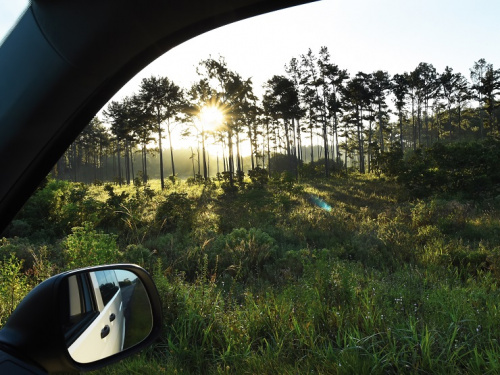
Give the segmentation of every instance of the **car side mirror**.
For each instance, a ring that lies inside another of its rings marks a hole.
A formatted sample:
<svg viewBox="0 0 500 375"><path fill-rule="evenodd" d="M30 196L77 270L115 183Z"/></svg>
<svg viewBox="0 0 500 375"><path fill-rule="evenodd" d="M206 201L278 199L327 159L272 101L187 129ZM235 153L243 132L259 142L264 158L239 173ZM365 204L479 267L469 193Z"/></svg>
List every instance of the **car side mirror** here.
<svg viewBox="0 0 500 375"><path fill-rule="evenodd" d="M10 359L10 365L19 358L25 365L28 361L47 372L76 372L93 370L120 360L142 349L152 343L159 335L161 327L161 306L158 293L153 281L146 271L138 266L127 264L92 267L63 273L47 279L31 291L18 306L0 332L0 348ZM0 372L2 372L2 358L0 354Z"/></svg>

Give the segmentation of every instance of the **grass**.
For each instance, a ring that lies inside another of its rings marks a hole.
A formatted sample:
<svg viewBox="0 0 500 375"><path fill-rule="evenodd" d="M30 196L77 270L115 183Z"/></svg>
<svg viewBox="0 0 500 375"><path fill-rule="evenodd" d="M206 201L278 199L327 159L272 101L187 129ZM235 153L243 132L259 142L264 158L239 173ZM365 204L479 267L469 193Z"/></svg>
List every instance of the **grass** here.
<svg viewBox="0 0 500 375"><path fill-rule="evenodd" d="M94 198L94 211L101 213L92 230L118 234L119 261L139 262L153 274L162 299L165 326L160 340L140 355L95 373L111 374L140 373L178 374L285 374L310 373L333 374L449 374L500 373L499 279L500 273L499 208L496 201L465 201L454 198L409 199L405 191L390 182L357 175L346 179L334 179L282 186L271 183L264 189L248 187L234 194L227 194L217 185L191 185L181 182L161 192L152 187L153 195L143 188L114 188L114 194L128 193L128 197L112 202L102 187L89 187L87 194ZM60 258L52 260L55 270L65 267ZM43 245L57 253L58 241ZM72 220L79 225L83 215Z"/></svg>

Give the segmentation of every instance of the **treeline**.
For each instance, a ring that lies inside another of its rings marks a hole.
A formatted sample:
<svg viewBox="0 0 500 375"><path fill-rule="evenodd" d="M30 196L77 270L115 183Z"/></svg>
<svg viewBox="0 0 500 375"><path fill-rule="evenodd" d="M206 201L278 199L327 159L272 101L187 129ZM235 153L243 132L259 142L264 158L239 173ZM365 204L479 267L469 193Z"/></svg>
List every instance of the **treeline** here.
<svg viewBox="0 0 500 375"><path fill-rule="evenodd" d="M171 177L191 175L200 180L224 174L232 185L234 178L258 167L270 173L286 169L298 176L305 162L321 166L321 174L327 176L341 168L353 168L362 173L375 171L374 160L396 145L402 152L430 146L437 141L479 139L500 134L500 112L497 98L500 92L500 71L481 58L470 68L470 79L448 67L440 74L430 63L421 63L412 71L391 76L385 71L351 74L332 62L327 48L322 46L317 57L311 50L285 65L283 74L274 75L266 83L262 99L255 96L251 79L245 79L228 67L223 57L201 61L197 69L199 80L186 91L166 77L143 78L137 93L108 105L102 119L95 117L54 168L54 174L78 180L84 169L87 182L93 173L93 180L113 180L119 183L146 182L152 176L159 176L163 188L166 170ZM178 152L173 132L193 141L188 151ZM218 145L216 155L208 155L207 143ZM250 150L250 156L243 160L242 148Z"/></svg>

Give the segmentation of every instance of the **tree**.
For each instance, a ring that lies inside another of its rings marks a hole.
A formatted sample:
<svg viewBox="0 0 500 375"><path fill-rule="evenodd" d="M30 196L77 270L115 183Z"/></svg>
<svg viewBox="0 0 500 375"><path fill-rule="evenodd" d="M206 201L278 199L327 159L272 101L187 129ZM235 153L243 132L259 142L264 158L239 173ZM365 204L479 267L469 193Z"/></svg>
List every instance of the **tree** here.
<svg viewBox="0 0 500 375"><path fill-rule="evenodd" d="M289 162L290 169L293 168L292 152L291 151L291 142L293 141L293 137L290 133L293 128L291 125L299 110L299 97L294 82L283 76L274 75L265 85L266 89L263 100L267 110L274 120L282 119L286 145L286 151Z"/></svg>
<svg viewBox="0 0 500 375"><path fill-rule="evenodd" d="M474 62L473 68L470 69L470 75L472 82L472 89L476 92L475 98L478 102L479 106L480 124L480 137L483 138L485 134L483 121L481 108L483 104L483 96L484 92L483 83L484 85L483 78L487 70L492 69L492 65L487 63L485 59L481 58L476 62Z"/></svg>
<svg viewBox="0 0 500 375"><path fill-rule="evenodd" d="M327 68L330 64L330 56L326 47L320 47L319 60L315 57L310 48L307 54L301 56L304 81L309 88L308 94L310 111L314 108L315 114L315 120L319 122L322 131L325 165L325 176L329 175L329 167L328 163L329 159L328 137L329 133L328 129L327 106L330 88L326 80ZM312 136L312 126L311 128L311 138Z"/></svg>
<svg viewBox="0 0 500 375"><path fill-rule="evenodd" d="M155 129L158 135L158 141L160 157L160 169L161 189L165 188L164 179L163 156L162 139L162 124L166 121L169 140L172 169L172 176L175 176L175 168L171 132L171 120L185 108L184 92L176 85L166 77L156 77L152 76L149 78L144 78L141 83L139 96L143 102L145 107L150 115L155 118Z"/></svg>
<svg viewBox="0 0 500 375"><path fill-rule="evenodd" d="M457 73L456 78L456 84L455 82L456 88L454 98L456 104L457 114L457 135L459 139L460 137L462 121L462 114L464 109L468 102L471 98L471 94L469 88L469 84L467 80L461 73Z"/></svg>
<svg viewBox="0 0 500 375"><path fill-rule="evenodd" d="M299 104L295 113L295 118L292 118L292 123L296 140L295 155L298 160L301 161L303 160L302 151L302 144L301 129L300 121L305 114L305 110L302 108L300 100L301 84L302 80L300 66L298 61L296 58L292 58L289 64L285 66L285 70L289 77L293 82L296 90L299 96Z"/></svg>
<svg viewBox="0 0 500 375"><path fill-rule="evenodd" d="M482 85L480 87L481 92L484 103L484 108L488 115L488 120L489 130L492 131L496 130L498 134L499 128L495 129L494 128L493 112L499 106L496 102L496 97L500 91L500 70L494 70L492 65L489 65L486 70L484 76L481 81Z"/></svg>
<svg viewBox="0 0 500 375"><path fill-rule="evenodd" d="M406 103L406 98L409 92L409 77L406 72L403 74L395 74L392 79L392 83L391 88L394 95L394 103L396 107L398 114L398 119L400 138L400 146L402 151L404 151L403 123L404 114L404 110Z"/></svg>
<svg viewBox="0 0 500 375"><path fill-rule="evenodd" d="M370 75L362 72L358 72L355 77L348 82L344 91L346 100L347 109L349 113L346 118L347 122L352 124L354 127L359 157L359 169L360 173L365 173L364 135L363 118L363 111L370 103L370 93L368 83Z"/></svg>
<svg viewBox="0 0 500 375"><path fill-rule="evenodd" d="M122 141L124 143L125 175L128 184L130 184L130 172L129 145L131 138L131 114L132 98L126 97L121 101L112 101L104 112L104 114L107 120L111 125L111 133L115 136L117 153L118 167L118 181L121 186L123 180L121 164Z"/></svg>
<svg viewBox="0 0 500 375"><path fill-rule="evenodd" d="M379 70L372 74L371 79L369 83L374 102L377 108L377 115L379 127L379 137L380 151L384 153L384 133L385 125L383 121L386 112L387 106L385 101L387 92L391 87L390 82L390 78L388 72Z"/></svg>
<svg viewBox="0 0 500 375"><path fill-rule="evenodd" d="M224 116L222 128L227 134L228 154L228 168L230 185L232 186L235 171L234 156L234 142L236 142L237 171L241 173L242 169L241 157L239 148L240 144L240 136L245 126L245 109L248 103L255 101L253 92L251 79L244 79L237 73L228 69L227 65L223 57L219 57L218 61L212 58L200 61L197 71L200 76L205 79L209 86L212 94L212 102L224 111Z"/></svg>
<svg viewBox="0 0 500 375"><path fill-rule="evenodd" d="M343 108L342 102L343 100L342 96L344 84L344 81L348 79L349 75L346 70L342 70L336 64L328 64L324 67L325 71L325 81L330 85L330 89L327 106L330 118L333 118L332 135L336 161L340 162L339 142L338 137L339 116L342 112ZM333 156L333 149L332 154Z"/></svg>
<svg viewBox="0 0 500 375"><path fill-rule="evenodd" d="M130 109L131 113L130 126L132 131L141 147L142 182L146 184L148 180L147 159L147 147L154 139L152 135L153 131L155 131L155 119L140 96L134 95L131 101L131 105Z"/></svg>
<svg viewBox="0 0 500 375"><path fill-rule="evenodd" d="M452 130L452 107L455 101L455 92L458 88L457 87L457 82L458 76L453 73L453 69L446 65L445 71L440 75L439 79L443 97L445 98L447 102L446 106L448 114L448 129L444 129L449 132L451 138Z"/></svg>

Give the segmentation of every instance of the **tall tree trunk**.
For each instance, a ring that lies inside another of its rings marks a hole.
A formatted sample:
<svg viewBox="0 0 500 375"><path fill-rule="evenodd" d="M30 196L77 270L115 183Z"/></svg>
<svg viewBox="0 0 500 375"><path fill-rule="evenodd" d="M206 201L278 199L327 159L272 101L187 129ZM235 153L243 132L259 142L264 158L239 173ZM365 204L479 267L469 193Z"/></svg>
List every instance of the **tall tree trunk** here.
<svg viewBox="0 0 500 375"><path fill-rule="evenodd" d="M300 125L300 119L297 119L297 138L298 160L303 161L302 148L301 128Z"/></svg>
<svg viewBox="0 0 500 375"><path fill-rule="evenodd" d="M371 173L371 168L372 150L372 146L371 148L372 140L372 116L370 115L369 125L368 140L368 173Z"/></svg>
<svg viewBox="0 0 500 375"><path fill-rule="evenodd" d="M201 163L200 146L200 142L198 138L197 147L197 166L198 176L201 177Z"/></svg>
<svg viewBox="0 0 500 375"><path fill-rule="evenodd" d="M164 177L163 160L162 138L161 124L161 120L159 115L158 114L157 121L158 130L159 150L160 171L161 189L163 190L165 187Z"/></svg>
<svg viewBox="0 0 500 375"><path fill-rule="evenodd" d="M131 178L133 182L135 178L134 169L134 162L133 151L133 147L129 145L130 158L131 172Z"/></svg>
<svg viewBox="0 0 500 375"><path fill-rule="evenodd" d="M383 133L382 114L382 105L379 100L378 107L378 115L379 125L380 135L379 133L380 141L380 148L381 152L384 152L384 137Z"/></svg>
<svg viewBox="0 0 500 375"><path fill-rule="evenodd" d="M403 133L403 116L401 111L399 111L399 122L400 140L400 144L402 152L404 152L404 148Z"/></svg>
<svg viewBox="0 0 500 375"><path fill-rule="evenodd" d="M362 110L358 110L358 118L357 135L358 139L359 155L359 167L360 173L364 174L365 172L364 150L364 147L362 135Z"/></svg>
<svg viewBox="0 0 500 375"><path fill-rule="evenodd" d="M192 168L193 174L193 179L196 179L195 165L194 162L194 155L195 155L192 147L190 147L191 151Z"/></svg>
<svg viewBox="0 0 500 375"><path fill-rule="evenodd" d="M251 165L251 169L253 170L255 169L254 158L254 153L253 146L254 142L253 137L251 126L250 124L248 127L248 131L250 146L250 151Z"/></svg>
<svg viewBox="0 0 500 375"><path fill-rule="evenodd" d="M268 164L268 173L270 177L271 171L271 158L270 143L270 139L269 124L269 120L266 120L266 128L267 142L267 146Z"/></svg>
<svg viewBox="0 0 500 375"><path fill-rule="evenodd" d="M230 186L234 186L234 181L233 177L234 173L234 168L233 149L232 136L233 136L231 127L230 129L229 127L228 136L228 164L229 170Z"/></svg>
<svg viewBox="0 0 500 375"><path fill-rule="evenodd" d="M324 148L325 158L324 156L325 162L324 170L325 174L325 178L329 176L329 171L328 158L329 160L328 151L328 135L326 119L323 123L323 134Z"/></svg>
<svg viewBox="0 0 500 375"><path fill-rule="evenodd" d="M237 172L241 172L242 170L241 160L240 155L240 144L239 133L240 132L236 131L236 150L237 156L236 154L237 160Z"/></svg>
<svg viewBox="0 0 500 375"><path fill-rule="evenodd" d="M311 159L310 161L311 163L314 162L314 154L313 137L313 126L312 121L310 116L310 144L311 148L310 155Z"/></svg>
<svg viewBox="0 0 500 375"><path fill-rule="evenodd" d="M202 132L202 146L203 168L203 172L204 180L206 181L208 178L208 173L206 156L205 141L205 135L203 130Z"/></svg>
<svg viewBox="0 0 500 375"><path fill-rule="evenodd" d="M125 158L125 168L126 168L125 172L126 176L126 181L127 185L130 185L131 180L130 179L130 167L129 148L129 142L127 138L126 137L125 142L124 156Z"/></svg>
<svg viewBox="0 0 500 375"><path fill-rule="evenodd" d="M172 171L172 175L174 178L176 174L175 172L174 153L173 147L172 144L172 140L170 124L170 119L167 119L167 128L169 140L170 151L171 161Z"/></svg>
<svg viewBox="0 0 500 375"><path fill-rule="evenodd" d="M122 178L121 159L121 153L120 140L118 137L117 142L117 160L118 174L119 186L122 186Z"/></svg>

